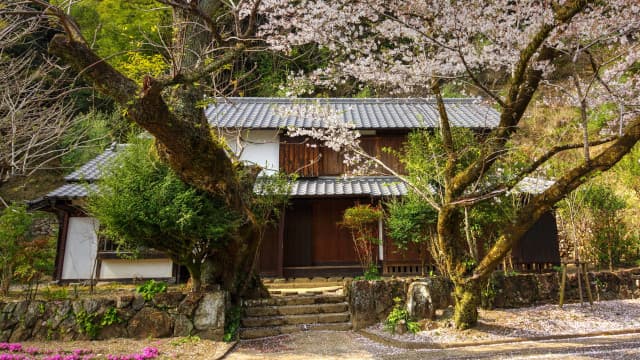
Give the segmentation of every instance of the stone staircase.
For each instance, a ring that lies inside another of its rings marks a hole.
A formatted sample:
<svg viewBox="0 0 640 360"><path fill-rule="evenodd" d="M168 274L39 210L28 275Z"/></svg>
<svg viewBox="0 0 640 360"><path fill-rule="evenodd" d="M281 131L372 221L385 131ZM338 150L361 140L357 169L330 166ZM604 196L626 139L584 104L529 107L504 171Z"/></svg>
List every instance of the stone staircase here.
<svg viewBox="0 0 640 360"><path fill-rule="evenodd" d="M299 295L277 296L267 299L250 300L246 302L245 316L242 320L242 326L240 333L240 339L253 339L301 331L316 330L341 330L345 331L351 329L350 314L348 304L344 295L333 295L323 294L321 295Z"/></svg>

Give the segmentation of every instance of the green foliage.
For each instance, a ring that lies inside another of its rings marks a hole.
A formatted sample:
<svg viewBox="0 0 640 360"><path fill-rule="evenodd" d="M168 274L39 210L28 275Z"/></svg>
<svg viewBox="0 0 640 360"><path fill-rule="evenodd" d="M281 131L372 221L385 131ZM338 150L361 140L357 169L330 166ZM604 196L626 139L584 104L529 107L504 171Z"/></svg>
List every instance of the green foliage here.
<svg viewBox="0 0 640 360"><path fill-rule="evenodd" d="M74 313L76 323L79 329L80 333L86 334L91 340L95 339L102 328L115 324L121 323L124 320L119 317L116 307L108 307L100 320L99 321L96 313L88 313L86 310L82 309Z"/></svg>
<svg viewBox="0 0 640 360"><path fill-rule="evenodd" d="M216 249L223 247L227 241L237 230L242 223L241 217L228 207L222 198L216 198L185 183L165 164L156 155L150 139L136 139L132 144L126 147L105 170L105 175L99 184L97 192L90 194L88 201L88 209L101 222L103 235L117 243L121 249L135 253L144 248L152 248L164 252L177 263L186 266L194 280L200 280L201 263Z"/></svg>
<svg viewBox="0 0 640 360"><path fill-rule="evenodd" d="M386 223L387 234L391 237L395 245L401 249L406 250L410 244L425 244L433 240L435 236L435 226L437 222L437 213L435 209L419 199L415 196L410 195L401 199L392 199L386 203L386 208L387 212Z"/></svg>
<svg viewBox="0 0 640 360"><path fill-rule="evenodd" d="M619 161L614 168L615 173L618 175L624 185L631 189L635 192L637 199L640 199L640 144L637 144L630 152Z"/></svg>
<svg viewBox="0 0 640 360"><path fill-rule="evenodd" d="M365 277L375 278L378 276L377 272L377 268L374 263L374 256L373 245L379 244L380 239L376 236L377 232L377 227L379 220L382 216L382 212L380 208L367 205L358 204L345 210L341 225L350 230L352 234L352 238L355 250L363 270ZM375 274L373 271L375 268Z"/></svg>
<svg viewBox="0 0 640 360"><path fill-rule="evenodd" d="M100 323L96 320L97 316L93 313L89 313L83 309L75 313L75 321L79 328L80 333L85 334L91 339L96 339L97 335L101 328Z"/></svg>
<svg viewBox="0 0 640 360"><path fill-rule="evenodd" d="M369 281L374 280L380 280L381 278L380 274L379 273L378 267L372 264L371 264L369 268L364 272L364 279Z"/></svg>
<svg viewBox="0 0 640 360"><path fill-rule="evenodd" d="M142 295L145 300L148 301L152 300L155 296L155 295L159 293L163 293L167 291L167 284L164 282L158 282L152 279L147 281L143 284L137 287L137 292Z"/></svg>
<svg viewBox="0 0 640 360"><path fill-rule="evenodd" d="M123 319L119 317L117 310L115 307L111 306L105 312L100 322L100 326L102 327L109 326L114 324L118 324L123 322Z"/></svg>
<svg viewBox="0 0 640 360"><path fill-rule="evenodd" d="M223 338L223 342L230 342L236 340L238 335L238 331L240 328L242 316L242 308L239 306L233 306L227 310L225 316L225 330Z"/></svg>
<svg viewBox="0 0 640 360"><path fill-rule="evenodd" d="M86 39L95 39L94 48L100 56L104 57L116 68L121 71L127 76L137 81L141 81L143 76L147 74L156 75L167 67L163 57L158 54L158 48L151 46L146 38L157 44L161 43L161 37L168 40L170 36L170 13L168 7L159 6L154 0L131 0L127 1L113 0L82 0L71 5L71 14L78 23Z"/></svg>
<svg viewBox="0 0 640 360"><path fill-rule="evenodd" d="M436 230L437 212L425 200L422 195L417 194L411 188L408 196L400 200L390 200L386 204L388 214L387 223L387 230L395 245L404 250L411 245L416 245L425 258L429 252L441 272L447 268L446 261L438 243ZM404 149L404 156L400 158L407 172L410 182L423 194L431 194L436 203L444 196L444 174L447 160L446 152L440 132L427 129L411 131ZM481 242L487 247L492 246L500 230L510 221L522 200L510 194L481 201L466 209L461 207L457 210L459 219L459 232L461 237L466 237L468 246L466 251L471 259L479 256L477 244ZM459 172L477 159L480 153L483 139L469 129L455 127L451 129L452 140L456 153L455 172ZM517 170L519 162L499 161L485 176L486 181L474 190L481 192L481 187L509 180ZM465 259L458 258L453 261L460 262Z"/></svg>
<svg viewBox="0 0 640 360"><path fill-rule="evenodd" d="M30 228L33 221L32 215L28 213L24 205L13 204L3 210L0 214L0 264L1 274L0 281L0 288L3 294L7 295L13 276L15 267L19 265L20 256L24 245L30 240Z"/></svg>
<svg viewBox="0 0 640 360"><path fill-rule="evenodd" d="M170 344L174 346L179 346L185 344L191 344L200 342L201 338L199 336L195 335L190 335L172 340L171 339Z"/></svg>
<svg viewBox="0 0 640 360"><path fill-rule="evenodd" d="M592 185L580 188L577 193L578 199L586 208L591 218L590 227L590 245L599 266L604 266L608 265L610 269L619 264L629 255L630 245L625 238L626 228L622 220L621 212L626 206L625 200L620 197L609 187L597 184Z"/></svg>
<svg viewBox="0 0 640 360"><path fill-rule="evenodd" d="M356 205L356 206L346 209L343 216L343 220L341 224L348 229L362 231L363 228L368 227L372 225L376 225L381 216L381 210L368 205ZM371 241L377 242L378 238L372 238Z"/></svg>
<svg viewBox="0 0 640 360"><path fill-rule="evenodd" d="M74 169L84 164L98 155L111 143L120 143L125 142L128 136L139 133L137 126L129 122L117 110L110 113L106 113L98 111L90 111L83 114L77 115L78 118L74 125L65 136L62 141L62 146L74 149L61 158L61 162L64 167L70 169ZM74 150L75 144L85 143L80 147L76 147Z"/></svg>
<svg viewBox="0 0 640 360"><path fill-rule="evenodd" d="M420 331L420 325L416 322L411 319L408 312L405 308L400 297L395 297L393 300L395 304L393 308L387 317L384 323L384 327L386 331L390 332L391 334L395 334L398 325L402 325L406 327L408 331L414 334Z"/></svg>
<svg viewBox="0 0 640 360"><path fill-rule="evenodd" d="M56 287L55 289L51 289L51 287L47 286L41 293L42 296L47 300L67 300L69 297L69 295L66 287Z"/></svg>

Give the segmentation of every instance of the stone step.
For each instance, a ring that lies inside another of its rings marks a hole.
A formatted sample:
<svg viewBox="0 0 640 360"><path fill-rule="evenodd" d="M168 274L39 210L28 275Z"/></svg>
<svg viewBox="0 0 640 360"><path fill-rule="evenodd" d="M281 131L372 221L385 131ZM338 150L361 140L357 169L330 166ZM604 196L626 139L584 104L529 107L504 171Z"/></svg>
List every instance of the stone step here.
<svg viewBox="0 0 640 360"><path fill-rule="evenodd" d="M352 326L351 322L341 322L339 323L328 323L306 324L293 325L275 326L264 327L244 328L240 329L240 339L253 339L304 331L318 330L346 331L351 330Z"/></svg>
<svg viewBox="0 0 640 360"><path fill-rule="evenodd" d="M332 286L328 287L301 288L268 288L269 293L273 296L274 295L280 295L287 296L299 294L300 295L319 295L326 294L331 295L342 294L344 290L342 286Z"/></svg>
<svg viewBox="0 0 640 360"><path fill-rule="evenodd" d="M350 313L347 311L339 313L315 314L267 316L247 317L242 319L242 326L248 328L263 327L287 325L318 324L316 323L333 323L348 322L350 318Z"/></svg>
<svg viewBox="0 0 640 360"><path fill-rule="evenodd" d="M262 306L276 306L299 305L325 304L330 303L340 303L346 301L346 297L342 295L292 295L288 296L283 296L264 299L257 299L247 300L245 304L247 308Z"/></svg>
<svg viewBox="0 0 640 360"><path fill-rule="evenodd" d="M262 306L248 307L245 312L245 315L253 317L258 316L294 315L326 313L340 313L348 311L348 304L344 301L339 303L312 304L308 305L294 305L272 306Z"/></svg>
<svg viewBox="0 0 640 360"><path fill-rule="evenodd" d="M288 289L311 288L315 288L336 287L342 287L344 283L340 282L310 282L304 283L296 282L298 283L290 282L285 282L281 283L277 283L265 284L268 289Z"/></svg>

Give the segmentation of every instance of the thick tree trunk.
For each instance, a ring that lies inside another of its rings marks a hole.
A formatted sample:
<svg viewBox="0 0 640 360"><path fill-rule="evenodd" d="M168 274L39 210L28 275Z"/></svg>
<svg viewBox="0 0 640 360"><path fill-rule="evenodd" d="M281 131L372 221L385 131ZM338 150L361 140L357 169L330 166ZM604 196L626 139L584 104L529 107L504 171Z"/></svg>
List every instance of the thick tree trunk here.
<svg viewBox="0 0 640 360"><path fill-rule="evenodd" d="M254 258L259 246L259 240L253 227L246 225L236 239L231 239L228 245L223 249L218 250L213 256L208 258L203 265L202 274L203 287L206 289L210 287L219 285L221 288L229 292L232 302L236 303L243 298L250 298L269 297L268 293L262 284L258 273L253 265Z"/></svg>
<svg viewBox="0 0 640 360"><path fill-rule="evenodd" d="M468 282L454 282L454 297L455 301L454 318L455 327L460 330L468 329L476 325L478 320L478 308L481 302L480 282L476 280L472 280Z"/></svg>

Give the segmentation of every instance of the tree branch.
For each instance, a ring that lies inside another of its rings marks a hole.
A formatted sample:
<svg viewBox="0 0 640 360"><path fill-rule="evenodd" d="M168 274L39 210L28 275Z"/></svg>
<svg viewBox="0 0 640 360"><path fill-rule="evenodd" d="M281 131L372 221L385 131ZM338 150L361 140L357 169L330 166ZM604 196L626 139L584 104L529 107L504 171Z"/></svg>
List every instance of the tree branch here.
<svg viewBox="0 0 640 360"><path fill-rule="evenodd" d="M629 125L622 136L618 138L607 149L596 156L589 163L585 162L569 171L543 193L533 196L527 204L518 211L513 222L506 226L499 238L475 270L473 276L468 281L476 280L488 276L513 246L539 218L555 204L586 181L598 171L605 171L612 167L640 141L640 116L634 119Z"/></svg>
<svg viewBox="0 0 640 360"><path fill-rule="evenodd" d="M524 169L518 173L519 174L506 183L497 184L480 192L469 194L459 198L451 203L452 205L469 206L494 197L499 196L511 190L528 175L532 173L536 170L543 164L555 155L561 152L569 150L576 149L583 147L585 143L574 143L555 146ZM613 136L607 138L596 140L589 142L589 146L597 146L616 140L618 136Z"/></svg>

